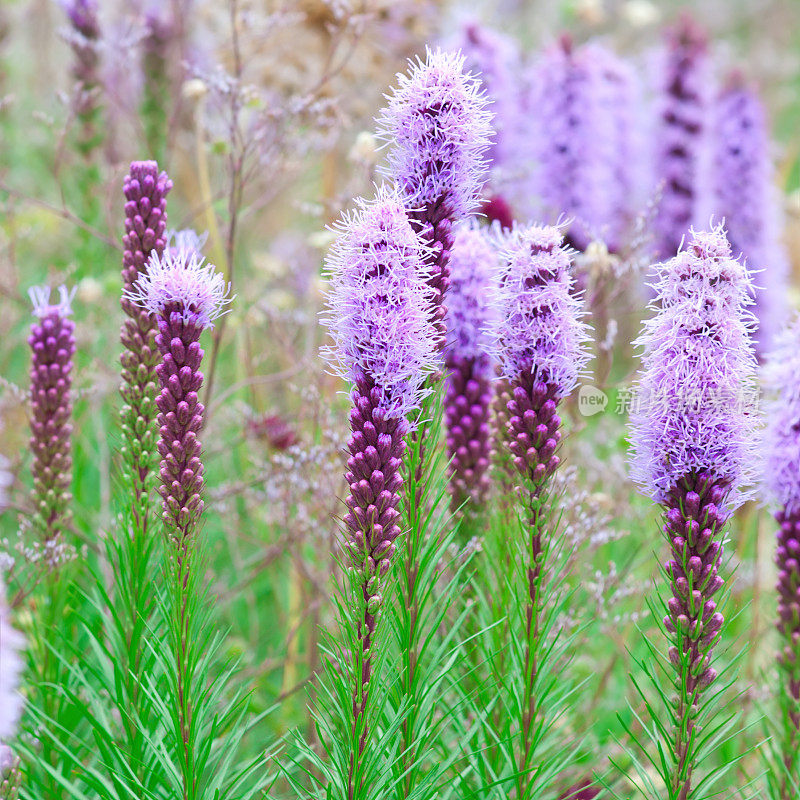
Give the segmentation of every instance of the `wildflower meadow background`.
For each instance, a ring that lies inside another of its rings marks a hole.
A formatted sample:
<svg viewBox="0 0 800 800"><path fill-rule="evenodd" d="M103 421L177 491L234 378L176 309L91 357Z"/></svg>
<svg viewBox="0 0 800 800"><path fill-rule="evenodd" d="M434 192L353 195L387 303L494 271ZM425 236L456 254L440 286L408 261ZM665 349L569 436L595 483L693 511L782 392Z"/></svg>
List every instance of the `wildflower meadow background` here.
<svg viewBox="0 0 800 800"><path fill-rule="evenodd" d="M596 800L789 800L800 797L800 6L795 0L502 0L466 3L444 0L0 0L0 800L289 800Z"/></svg>

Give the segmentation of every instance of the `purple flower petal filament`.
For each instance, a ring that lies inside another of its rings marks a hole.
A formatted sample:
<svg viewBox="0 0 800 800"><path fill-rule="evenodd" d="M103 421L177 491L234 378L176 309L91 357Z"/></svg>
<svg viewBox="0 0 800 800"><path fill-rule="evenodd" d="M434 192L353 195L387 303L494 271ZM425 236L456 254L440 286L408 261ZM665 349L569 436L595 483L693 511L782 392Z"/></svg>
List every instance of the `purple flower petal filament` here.
<svg viewBox="0 0 800 800"><path fill-rule="evenodd" d="M800 349L797 345L800 334L800 320L796 319L780 334L764 370L764 381L770 397L766 412L768 422L764 437L765 453L765 495L777 507L776 518L779 526L776 551L778 610L777 626L781 642L778 662L784 681L781 707L785 720L785 737L780 743L785 766L796 782L799 777L797 773L797 749L800 744ZM787 799L792 795L783 793Z"/></svg>
<svg viewBox="0 0 800 800"><path fill-rule="evenodd" d="M188 551L190 539L202 514L203 467L198 435L202 426L204 409L197 396L204 377L200 369L203 351L199 343L200 335L225 309L230 300L227 296L228 288L222 276L196 256L183 252L175 254L166 249L161 256L153 252L146 269L127 296L128 300L154 315L158 328L155 343L161 356L156 372L161 390L156 400L160 433L158 449L161 458L159 491L163 502L163 517L169 534L184 552Z"/></svg>
<svg viewBox="0 0 800 800"><path fill-rule="evenodd" d="M49 287L34 287L29 292L37 320L32 326L28 341L32 354L30 398L31 404L31 431L30 446L33 456L35 519L43 538L50 544L62 534L70 518L71 450L72 425L70 421L72 409L71 395L73 356L75 352L74 323L70 320L72 295L63 286L59 288L59 302L51 305Z"/></svg>
<svg viewBox="0 0 800 800"><path fill-rule="evenodd" d="M730 513L745 497L744 488L753 478L756 467L754 440L756 428L753 388L755 361L750 340L753 318L749 311L751 284L745 267L733 257L722 226L707 232L691 232L687 243L674 259L657 266L655 316L648 321L637 344L642 348L642 366L632 420L633 476L642 489L665 508L663 531L672 553L666 568L671 590L664 624L671 642L667 656L674 669L674 687L676 691L673 790L673 795L688 798L697 759L695 721L703 693L718 675L712 664L713 651L724 622L715 597L725 582L719 573L723 552L723 530Z"/></svg>
<svg viewBox="0 0 800 800"><path fill-rule="evenodd" d="M496 276L498 263L497 248L484 230L464 225L457 229L451 257L451 283L448 306L448 344L445 360L448 376L445 400L445 417L448 453L450 457L450 485L454 507L458 507L467 499L477 508L485 499L489 486L488 468L490 463L490 417L492 394L493 366L490 355L491 294Z"/></svg>
<svg viewBox="0 0 800 800"><path fill-rule="evenodd" d="M684 15L668 36L663 73L658 129L656 133L656 179L660 195L654 226L655 239L654 248L656 258L667 259L675 255L689 229L696 220L702 179L701 171L702 153L710 109L707 45L706 35L688 15Z"/></svg>
<svg viewBox="0 0 800 800"><path fill-rule="evenodd" d="M419 225L420 235L428 246L429 282L434 291L434 311L438 345L443 348L445 340L444 298L449 286L449 254L453 240L453 224L471 212L477 204L486 173L484 154L490 142L490 114L486 109L487 99L480 93L478 80L463 73L464 59L460 54L437 50L427 52L426 59L412 64L408 75L398 74L398 86L388 98L388 104L378 121L380 135L389 144L388 175L395 183L411 218Z"/></svg>
<svg viewBox="0 0 800 800"><path fill-rule="evenodd" d="M756 349L759 356L771 350L771 341L786 321L788 307L786 296L789 266L788 257L781 242L782 212L770 152L770 143L765 109L756 91L746 84L740 73L734 73L717 99L715 112L714 191L714 211L716 218L724 220L734 256L742 257L754 276L755 294L755 313L758 319L756 335Z"/></svg>

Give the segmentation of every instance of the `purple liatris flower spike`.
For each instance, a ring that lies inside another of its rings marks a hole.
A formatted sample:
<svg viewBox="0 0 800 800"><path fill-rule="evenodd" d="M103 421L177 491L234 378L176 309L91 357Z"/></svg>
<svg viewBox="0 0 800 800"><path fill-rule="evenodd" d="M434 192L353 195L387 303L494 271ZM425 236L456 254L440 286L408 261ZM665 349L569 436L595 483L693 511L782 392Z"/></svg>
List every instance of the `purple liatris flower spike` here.
<svg viewBox="0 0 800 800"><path fill-rule="evenodd" d="M150 474L156 446L154 429L156 381L155 371L159 356L155 343L156 319L147 309L137 307L129 297L137 280L146 273L147 263L153 254L160 257L166 245L166 197L172 186L171 182L154 161L132 162L124 182L125 206L125 232L123 238L123 255L122 278L124 284L121 305L126 317L121 328L121 341L125 349L121 357L123 383L121 392L124 404L120 414L124 439L123 454L135 497L133 512L141 524L146 515L147 481Z"/></svg>
<svg viewBox="0 0 800 800"><path fill-rule="evenodd" d="M72 312L70 306L74 290L70 294L63 285L59 290L59 303L50 304L50 289L46 287L34 287L29 292L37 320L32 326L28 342L32 352L30 399L31 403L31 434L30 445L33 455L34 502L36 524L46 542L53 543L60 535L70 519L71 449L72 426L70 421L72 409L71 393L73 357L75 351L74 324L69 318Z"/></svg>
<svg viewBox="0 0 800 800"><path fill-rule="evenodd" d="M200 367L203 351L199 343L200 334L221 315L230 301L224 278L195 254L167 250L160 256L154 253L132 290L126 293L127 300L155 315L158 327L155 343L161 355L161 363L155 368L161 389L157 401L160 435L158 450L161 456L160 478L164 520L170 536L185 552L202 512L203 467L200 457L201 449L198 434L202 426L204 408L197 398L203 377Z"/></svg>
<svg viewBox="0 0 800 800"><path fill-rule="evenodd" d="M583 251L594 237L604 239L612 251L618 247L621 232L630 213L632 154L632 117L633 89L629 70L615 55L596 45L576 48L571 38L565 34L557 44L546 51L535 69L533 90L536 125L532 138L535 162L533 194L539 198L539 211L553 222L566 215L571 219L566 241Z"/></svg>
<svg viewBox="0 0 800 800"><path fill-rule="evenodd" d="M710 85L706 35L688 15L684 15L668 35L661 91L658 127L656 132L655 177L660 194L654 222L654 255L660 259L668 259L675 255L690 227L697 221L698 209L702 207L703 153L710 106Z"/></svg>
<svg viewBox="0 0 800 800"><path fill-rule="evenodd" d="M357 721L365 714L372 667L371 649L382 603L381 584L390 562L400 530L401 464L406 447L405 439L411 427L409 417L418 409L426 392L425 381L437 363L431 319L431 290L426 281L426 250L413 230L400 200L383 189L374 203L361 203L355 212L342 220L340 234L327 261L331 283L327 324L334 343L327 353L328 362L352 384L351 433L346 477L350 487L345 518L347 551L363 600L363 614L359 624L358 637L362 652L357 656L358 674L353 699L353 715ZM358 755L364 747L368 732L364 726Z"/></svg>
<svg viewBox="0 0 800 800"><path fill-rule="evenodd" d="M690 232L688 243L675 258L656 267L654 317L648 321L637 343L642 349L642 366L632 420L633 476L645 492L665 508L664 531L672 556L666 567L672 593L664 623L672 643L668 656L673 667L676 693L672 787L674 797L688 798L697 758L695 721L704 693L718 674L710 662L724 621L715 599L724 582L719 573L723 551L723 528L733 509L746 497L744 488L751 482L757 467L754 448L757 420L753 409L755 364L750 336L754 320L748 309L752 289L746 268L733 257L722 226L707 232Z"/></svg>
<svg viewBox="0 0 800 800"><path fill-rule="evenodd" d="M778 608L777 628L781 638L781 648L778 659L784 682L779 699L784 722L780 744L783 761L788 774L796 784L800 779L800 764L797 757L800 744L800 350L797 345L800 337L800 319L795 319L791 325L777 337L775 348L764 368L764 381L770 397L766 412L767 424L764 439L766 453L764 494L777 507L776 518L779 526L776 552ZM781 798L787 800L794 795L784 779Z"/></svg>
<svg viewBox="0 0 800 800"><path fill-rule="evenodd" d="M13 770L14 756L7 743L15 733L17 724L23 708L23 697L18 691L19 679L23 669L23 662L20 652L23 648L24 643L22 635L11 625L8 608L6 604L5 589L2 578L0 578L0 793L5 787L5 781L12 782L13 776L5 774ZM14 795L2 793L3 797Z"/></svg>
<svg viewBox="0 0 800 800"><path fill-rule="evenodd" d="M434 292L434 321L439 349L445 344L444 300L449 284L449 255L453 240L453 224L471 212L477 203L486 174L486 165L483 155L490 142L490 114L486 109L487 99L481 94L477 80L463 72L464 60L461 54L429 49L425 59L412 64L408 75L398 74L398 84L378 121L380 135L389 144L388 175L394 181L411 219L418 223L420 234L427 246L428 280Z"/></svg>
<svg viewBox="0 0 800 800"><path fill-rule="evenodd" d="M452 502L457 508L467 499L476 507L485 499L489 484L488 468L490 463L490 415L492 395L493 364L490 355L491 294L497 274L498 260L497 247L488 234L476 226L461 225L457 228L451 256L451 283L447 315L448 341L445 358L448 375L445 402L445 416Z"/></svg>
<svg viewBox="0 0 800 800"><path fill-rule="evenodd" d="M756 351L760 356L771 349L771 340L785 323L788 311L786 295L789 266L788 256L781 242L782 214L770 151L770 143L765 109L756 91L745 83L739 73L732 75L727 85L717 98L714 123L713 208L716 217L724 220L734 255L743 257L748 268L754 273L755 295L755 312L758 322L756 337Z"/></svg>

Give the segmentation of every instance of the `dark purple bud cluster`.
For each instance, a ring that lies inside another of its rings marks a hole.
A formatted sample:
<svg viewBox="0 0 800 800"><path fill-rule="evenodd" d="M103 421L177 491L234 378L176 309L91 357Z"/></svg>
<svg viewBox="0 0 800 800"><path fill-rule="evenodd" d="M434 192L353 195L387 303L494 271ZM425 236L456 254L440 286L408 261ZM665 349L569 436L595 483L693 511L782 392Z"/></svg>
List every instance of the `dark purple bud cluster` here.
<svg viewBox="0 0 800 800"><path fill-rule="evenodd" d="M789 718L795 729L800 730L800 513L789 514L786 510L782 510L775 515L780 527L777 538L776 563L778 571L777 591L778 595L778 615L777 628L783 640L783 645L778 657L779 666L785 673L789 695L797 705L789 713Z"/></svg>
<svg viewBox="0 0 800 800"><path fill-rule="evenodd" d="M445 401L446 442L450 459L450 481L453 507L458 507L466 500L470 500L477 508L485 500L490 486L489 473L491 439L490 416L492 397L491 371L488 357L466 358L451 352L445 360L449 375Z"/></svg>
<svg viewBox="0 0 800 800"><path fill-rule="evenodd" d="M122 276L124 284L121 306L126 316L121 329L121 341L125 349L121 357L123 382L121 392L124 404L120 414L124 439L123 453L134 489L136 500L133 513L141 519L146 510L140 506L146 498L146 484L155 451L155 433L152 426L157 411L154 406L155 386L155 369L160 357L155 345L156 320L147 309L136 306L128 296L139 276L145 273L147 263L153 253L160 255L166 244L166 197L172 186L171 182L154 161L133 162L124 182L125 206L125 226Z"/></svg>
<svg viewBox="0 0 800 800"><path fill-rule="evenodd" d="M75 352L74 323L68 318L70 297L61 286L61 302L56 305L49 305L49 289L36 288L31 290L37 322L32 325L28 341L32 354L30 397L31 405L31 431L30 446L33 456L33 466L35 521L47 542L53 542L62 532L70 519L71 447L72 428L70 421L72 406L70 394L72 379L72 359Z"/></svg>
<svg viewBox="0 0 800 800"><path fill-rule="evenodd" d="M402 479L400 471L406 447L405 437L410 427L404 417L388 417L382 402L382 391L364 376L357 381L352 393L353 408L350 413L351 436L348 448L350 455L345 476L351 490L346 501L348 511L343 519L347 528L346 549L353 565L360 572L365 610L363 622L359 623L358 637L362 644L362 698L354 697L354 715L364 713L371 674L371 650L376 621L382 605L381 580L388 570L396 547L394 543L401 531L399 505Z"/></svg>
<svg viewBox="0 0 800 800"><path fill-rule="evenodd" d="M683 774L684 763L690 754L690 742L696 727L695 719L701 695L715 680L717 673L711 665L712 651L721 631L724 619L713 599L725 583L718 573L723 553L723 530L729 514L725 506L729 486L706 471L688 476L671 491L666 506L664 532L670 546L671 558L666 567L673 595L667 602L668 612L664 624L673 641L667 655L675 671L675 686L677 694L675 713L678 723L675 734L678 775ZM690 786L691 777L688 773L685 786Z"/></svg>
<svg viewBox="0 0 800 800"><path fill-rule="evenodd" d="M163 515L168 530L178 544L185 544L184 540L191 534L202 512L203 466L200 459L201 447L198 435L201 428L204 408L197 398L204 377L199 368L204 353L198 341L204 327L195 320L185 320L181 308L177 307L172 310L164 309L158 320L158 333L154 340L163 359L156 369L161 389L157 399L160 434L158 445L161 460L159 492L163 501Z"/></svg>

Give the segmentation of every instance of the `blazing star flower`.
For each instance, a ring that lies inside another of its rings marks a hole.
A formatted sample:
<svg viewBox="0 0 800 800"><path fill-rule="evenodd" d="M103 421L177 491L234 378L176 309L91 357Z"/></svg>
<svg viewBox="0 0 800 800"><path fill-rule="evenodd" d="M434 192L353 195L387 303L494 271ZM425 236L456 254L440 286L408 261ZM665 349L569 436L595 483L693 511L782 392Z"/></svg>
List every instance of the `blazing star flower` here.
<svg viewBox="0 0 800 800"><path fill-rule="evenodd" d="M398 74L398 86L388 98L388 104L378 119L379 135L389 144L388 175L395 183L411 219L418 223L421 237L430 248L427 252L428 280L434 291L434 311L438 345L441 349L445 344L444 300L449 284L449 255L453 239L453 223L471 213L477 203L486 173L484 154L490 142L490 115L486 108L486 98L480 93L478 80L463 73L464 59L460 54L428 49L425 61L413 62L408 75Z"/></svg>
<svg viewBox="0 0 800 800"><path fill-rule="evenodd" d="M331 284L326 322L334 343L325 355L332 368L352 384L351 433L346 478L350 487L344 523L347 531L346 548L363 595L363 619L358 632L363 651L357 656L353 711L357 721L365 712L372 667L371 649L382 603L381 581L388 569L400 528L401 465L411 425L407 418L419 407L426 393L425 380L437 364L431 316L431 290L426 281L426 250L412 228L400 199L383 189L373 203L361 202L355 212L341 220L338 238L327 260ZM365 745L368 730L364 727L359 753Z"/></svg>
<svg viewBox="0 0 800 800"><path fill-rule="evenodd" d="M155 343L162 357L156 371L161 390L156 402L159 412L157 419L161 435L157 446L161 456L160 491L163 503L163 518L174 541L185 553L202 513L203 467L198 433L202 427L204 408L197 398L204 377L200 369L204 352L199 343L200 334L223 314L231 300L228 296L229 287L213 265L207 264L195 254L165 250L162 255L152 254L145 273L141 274L133 288L126 295L129 301L155 316L158 327Z"/></svg>
<svg viewBox="0 0 800 800"><path fill-rule="evenodd" d="M654 223L655 231L655 256L660 259L672 258L677 252L685 235L697 217L701 205L702 155L705 133L710 109L707 41L706 34L685 14L668 35L656 146L656 178L661 194Z"/></svg>
<svg viewBox="0 0 800 800"><path fill-rule="evenodd" d="M153 254L160 256L166 245L166 197L173 184L154 161L132 162L123 185L125 199L125 232L123 238L123 288L121 306L126 317L122 324L120 336L124 349L121 357L123 406L121 412L125 468L133 485L134 501L132 512L142 524L147 514L147 478L150 473L156 445L154 426L155 409L153 404L156 379L155 371L159 358L155 340L157 326L155 318L145 309L136 306L128 297L139 277L145 273L147 263Z"/></svg>
<svg viewBox="0 0 800 800"><path fill-rule="evenodd" d="M627 66L610 52L596 45L576 48L570 36L563 36L558 44L546 51L535 70L533 107L537 109L537 125L533 140L537 168L533 173L535 185L531 191L540 198L541 212L555 221L565 215L571 218L567 240L581 251L595 238L603 238L611 250L618 248L621 233L631 213L632 129L633 82Z"/></svg>
<svg viewBox="0 0 800 800"><path fill-rule="evenodd" d="M468 498L477 505L484 499L489 486L488 468L490 461L490 415L492 396L493 363L490 356L491 340L489 329L492 311L491 294L497 273L498 261L497 248L487 233L476 226L461 225L457 230L451 257L452 274L447 317L449 337L445 360L449 372L445 400L445 419L447 430L447 446L450 459L450 482L453 504L457 508Z"/></svg>
<svg viewBox="0 0 800 800"><path fill-rule="evenodd" d="M752 480L756 469L754 445L757 422L746 391L752 389L756 366L750 338L754 319L748 310L752 288L746 268L732 257L730 245L721 226L709 232L690 232L689 242L675 258L657 266L655 316L645 323L645 329L637 343L643 351L638 388L639 400L632 415L633 477L647 494L662 505L666 513L663 530L672 554L666 568L672 591L664 624L672 643L668 655L675 672L674 685L677 695L674 755L681 796L689 796L696 752L693 733L701 696L717 677L710 661L724 621L714 597L724 583L719 573L723 552L723 528L731 512L747 496L743 488Z"/></svg>
<svg viewBox="0 0 800 800"><path fill-rule="evenodd" d="M795 319L791 325L778 336L775 348L764 368L764 380L770 399L766 409L767 427L763 440L766 451L764 494L777 507L776 518L779 525L776 551L778 607L777 628L783 642L777 661L784 675L785 691L792 702L780 704L787 722L787 736L781 743L785 763L793 774L796 769L797 748L800 741L800 716L796 705L800 700L800 349L796 346L800 335L800 319Z"/></svg>
<svg viewBox="0 0 800 800"><path fill-rule="evenodd" d="M23 708L23 699L17 690L24 665L20 652L24 646L23 637L11 624L5 598L5 587L0 577L0 785L3 780L3 772L12 768L14 760L13 754L6 743L15 733L17 724Z"/></svg>
<svg viewBox="0 0 800 800"><path fill-rule="evenodd" d="M770 153L770 144L765 110L757 93L745 84L743 77L738 73L733 75L717 99L714 129L714 214L725 222L734 255L743 257L748 268L754 273L755 293L755 313L758 319L756 338L756 352L761 356L770 350L772 340L785 323L788 311L786 296L789 267L788 257L781 242L782 216Z"/></svg>
<svg viewBox="0 0 800 800"><path fill-rule="evenodd" d="M32 287L29 292L37 322L32 325L28 341L32 354L30 399L31 405L31 432L30 445L33 457L35 521L46 542L53 543L66 526L71 515L69 511L71 474L71 411L72 358L75 352L74 323L69 319L74 289L69 293L63 285L59 290L59 302L50 304L50 289L46 287Z"/></svg>

